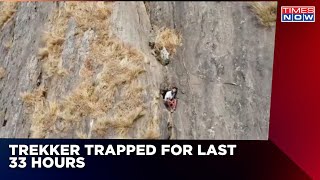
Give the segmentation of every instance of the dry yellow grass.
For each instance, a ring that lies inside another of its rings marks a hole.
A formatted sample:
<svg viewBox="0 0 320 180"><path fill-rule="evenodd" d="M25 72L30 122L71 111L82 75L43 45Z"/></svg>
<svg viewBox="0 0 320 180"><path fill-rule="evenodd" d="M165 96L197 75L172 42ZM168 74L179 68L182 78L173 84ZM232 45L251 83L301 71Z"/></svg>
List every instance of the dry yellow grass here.
<svg viewBox="0 0 320 180"><path fill-rule="evenodd" d="M45 48L39 49L39 58L43 60L43 70L48 78L55 75L66 75L67 71L63 68L62 64L61 55L63 48L65 34L68 24L70 18L74 18L77 24L78 28L77 34L83 35L86 30L93 28L102 30L105 25L102 23L96 21L105 21L111 13L110 9L106 7L106 2L65 2L53 15L50 20L52 25L49 32L46 33L43 40L46 44Z"/></svg>
<svg viewBox="0 0 320 180"><path fill-rule="evenodd" d="M2 67L0 67L0 79L4 78L6 74L6 70Z"/></svg>
<svg viewBox="0 0 320 180"><path fill-rule="evenodd" d="M91 39L89 54L79 70L79 85L61 97L54 99L50 101L41 96L40 90L34 92L29 94L22 94L24 101L31 106L34 111L29 114L32 121L32 137L46 137L47 132L54 131L54 127L57 120L64 122L65 126L75 126L88 119L94 120L93 126L90 131L96 136L104 137L109 129L116 133L116 136L120 138L127 138L129 130L138 119L146 114L142 95L143 87L139 86L138 79L139 75L144 72L144 54L138 50L124 43L118 38L111 35L108 22L111 11L108 3L102 2L66 2L53 14L51 27L49 32L47 32L45 38L46 46L39 50L39 58L43 60L43 69L47 76L52 76L59 73L63 69L61 65L61 54L67 23L70 18L74 18L77 25L77 38L81 38L86 30L94 30L95 37ZM86 134L77 130L76 135L81 138L91 137L91 134ZM120 94L120 96L116 99L116 94ZM96 66L102 67L95 70ZM55 107L51 104L55 101ZM50 87L47 92L50 93Z"/></svg>
<svg viewBox="0 0 320 180"><path fill-rule="evenodd" d="M87 134L82 131L76 131L76 136L81 139L88 139L88 134Z"/></svg>
<svg viewBox="0 0 320 180"><path fill-rule="evenodd" d="M49 52L48 48L42 48L40 49L39 50L38 55L39 59L43 59L48 57L49 56Z"/></svg>
<svg viewBox="0 0 320 180"><path fill-rule="evenodd" d="M0 13L0 27L1 29L3 25L13 16L16 11L17 6L17 2L2 2L0 5L1 12Z"/></svg>
<svg viewBox="0 0 320 180"><path fill-rule="evenodd" d="M148 124L145 131L144 132L144 133L142 137L144 139L158 139L160 137L159 120L157 117L154 117Z"/></svg>
<svg viewBox="0 0 320 180"><path fill-rule="evenodd" d="M272 27L270 26L275 26L276 22L277 10L277 2L254 2L252 3L251 4L251 8L256 15L259 20L259 21L263 26Z"/></svg>
<svg viewBox="0 0 320 180"><path fill-rule="evenodd" d="M45 77L51 77L55 75L59 75L62 76L67 74L67 71L63 68L62 64L61 55L63 48L64 38L68 23L68 18L67 14L64 10L64 8L59 8L59 9L54 12L53 11L53 16L50 18L51 26L48 31L44 34L43 38L43 42L45 42L45 47L40 49L39 48L38 56L43 62L42 70L43 70Z"/></svg>
<svg viewBox="0 0 320 180"><path fill-rule="evenodd" d="M97 2L69 2L65 3L64 8L64 9L68 16L74 18L77 23L77 26L79 30L78 33L82 34L82 33L91 28L96 29L105 27L105 24L104 24L100 22L106 21L103 23L106 23L107 18L111 15L111 11L110 8L106 7L107 3L105 2L99 2L95 1Z"/></svg>
<svg viewBox="0 0 320 180"><path fill-rule="evenodd" d="M31 117L32 119L32 125L30 129L32 133L31 136L33 138L45 138L48 133L50 133L51 129L54 125L57 119L58 108L58 104L55 102L48 101L48 102L39 103L38 102L34 108L34 112Z"/></svg>
<svg viewBox="0 0 320 180"><path fill-rule="evenodd" d="M44 138L54 124L57 118L58 110L58 106L57 102L46 101L45 93L47 91L44 86L40 86L32 92L30 93L26 92L22 93L21 94L22 99L28 108L28 112L30 113L30 117L32 120L31 132L31 137L34 138Z"/></svg>
<svg viewBox="0 0 320 180"><path fill-rule="evenodd" d="M11 39L6 41L3 43L3 47L6 49L10 49L13 45L13 38L11 38Z"/></svg>
<svg viewBox="0 0 320 180"><path fill-rule="evenodd" d="M36 106L37 103L42 103L43 100L44 102L46 91L47 93L47 90L43 85L39 87L31 92L23 92L19 95L21 96L23 101L28 105L26 106L34 106L32 107Z"/></svg>
<svg viewBox="0 0 320 180"><path fill-rule="evenodd" d="M134 83L132 83L124 88L126 89L123 95L123 100L116 103L112 103L112 101L106 101L110 112L114 115L110 116L100 116L97 120L96 124L94 126L94 130L98 135L103 136L106 132L109 127L115 129L120 137L126 137L126 133L125 128L127 130L132 127L133 123L137 120L142 117L146 114L144 104L142 100L142 87L140 87ZM102 97L102 102L106 100ZM106 108L104 107L98 107L96 108ZM107 110L103 112L108 112ZM104 104L106 103L101 103Z"/></svg>
<svg viewBox="0 0 320 180"><path fill-rule="evenodd" d="M153 93L153 100L151 103L151 109L154 109L152 117L143 128L140 128L140 133L142 129L142 134L140 134L140 139L141 138L146 139L159 139L160 137L160 129L159 124L160 124L158 116L159 107L159 103L160 95L157 90L151 93Z"/></svg>
<svg viewBox="0 0 320 180"><path fill-rule="evenodd" d="M158 50L162 50L164 47L169 52L170 56L171 56L176 53L176 48L182 45L181 43L182 39L180 34L174 30L173 29L165 28L161 28L157 33L157 35L155 39L155 48Z"/></svg>

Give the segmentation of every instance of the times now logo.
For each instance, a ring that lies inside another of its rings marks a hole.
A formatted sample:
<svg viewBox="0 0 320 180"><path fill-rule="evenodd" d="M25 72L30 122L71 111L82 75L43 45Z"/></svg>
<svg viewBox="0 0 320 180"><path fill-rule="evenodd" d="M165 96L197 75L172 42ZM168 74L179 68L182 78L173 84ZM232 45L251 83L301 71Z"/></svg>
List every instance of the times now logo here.
<svg viewBox="0 0 320 180"><path fill-rule="evenodd" d="M281 6L281 22L315 22L315 6Z"/></svg>

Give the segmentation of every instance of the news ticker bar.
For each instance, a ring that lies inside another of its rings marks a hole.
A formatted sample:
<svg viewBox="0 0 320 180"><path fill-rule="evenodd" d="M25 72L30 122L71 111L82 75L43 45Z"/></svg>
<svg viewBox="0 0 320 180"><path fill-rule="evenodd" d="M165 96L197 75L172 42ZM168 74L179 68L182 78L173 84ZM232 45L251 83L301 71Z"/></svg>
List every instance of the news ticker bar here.
<svg viewBox="0 0 320 180"><path fill-rule="evenodd" d="M114 157L114 158L127 156L142 157L184 157L188 156L205 157L233 157L238 155L238 141L196 141L174 140L176 141L160 140L77 140L73 139L69 140L63 139L0 139L0 148L2 151L0 155L1 167L4 167L12 169L35 168L85 168L93 164L87 164L87 159L100 159Z"/></svg>
<svg viewBox="0 0 320 180"><path fill-rule="evenodd" d="M199 170L205 176L204 169L211 178L213 172L216 177L227 177L232 179L247 178L261 179L261 174L264 174L265 179L272 179L270 172L275 172L279 173L279 169L283 170L282 176L288 179L295 179L295 177L307 177L307 175L297 166L276 146L271 141L255 140L242 140L240 141L232 140L126 140L90 139L80 140L76 139L0 139L0 170L2 179L29 179L33 179L37 176L42 179L60 179L63 177L75 179L98 179L107 175L109 179L123 177L123 179L132 178L132 174L139 174L143 177L151 177L147 179L166 179L168 174L157 172L162 169L172 171L179 172L179 179L183 174L186 178L190 178L190 172L194 172L194 178L199 179Z"/></svg>
<svg viewBox="0 0 320 180"><path fill-rule="evenodd" d="M28 144L30 145L22 144L9 144L8 147L10 149L9 168L25 168L29 166L32 168L83 168L86 166L85 157L92 156L155 156L153 155L162 156L168 156L166 155L178 156L233 156L236 151L237 144L208 144L203 146L199 144L195 146L190 144L167 144L165 143L157 146L149 143L144 144L85 144L81 145L73 144Z"/></svg>

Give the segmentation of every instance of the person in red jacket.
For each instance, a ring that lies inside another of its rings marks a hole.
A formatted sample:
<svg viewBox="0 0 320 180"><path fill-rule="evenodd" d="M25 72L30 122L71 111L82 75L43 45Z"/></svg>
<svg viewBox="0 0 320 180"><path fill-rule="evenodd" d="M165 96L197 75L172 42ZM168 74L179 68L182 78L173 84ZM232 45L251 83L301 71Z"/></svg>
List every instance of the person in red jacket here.
<svg viewBox="0 0 320 180"><path fill-rule="evenodd" d="M163 99L164 97L164 102L166 106L170 111L170 112L174 112L176 108L177 104L177 100L176 96L178 91L178 88L177 87L173 87L173 88L165 93Z"/></svg>

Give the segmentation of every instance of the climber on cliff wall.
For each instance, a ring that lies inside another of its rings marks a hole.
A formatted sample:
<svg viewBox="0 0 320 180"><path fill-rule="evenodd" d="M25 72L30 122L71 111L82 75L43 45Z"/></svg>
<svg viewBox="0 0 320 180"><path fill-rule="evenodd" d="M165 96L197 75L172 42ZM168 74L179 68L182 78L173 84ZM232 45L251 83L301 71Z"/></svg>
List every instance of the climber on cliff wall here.
<svg viewBox="0 0 320 180"><path fill-rule="evenodd" d="M165 92L163 92L163 97L165 106L169 109L170 112L174 112L176 108L177 104L177 100L176 96L178 91L178 88L177 87L173 87L172 89Z"/></svg>

